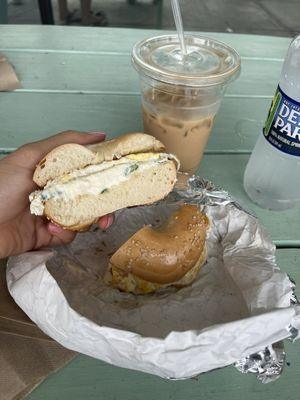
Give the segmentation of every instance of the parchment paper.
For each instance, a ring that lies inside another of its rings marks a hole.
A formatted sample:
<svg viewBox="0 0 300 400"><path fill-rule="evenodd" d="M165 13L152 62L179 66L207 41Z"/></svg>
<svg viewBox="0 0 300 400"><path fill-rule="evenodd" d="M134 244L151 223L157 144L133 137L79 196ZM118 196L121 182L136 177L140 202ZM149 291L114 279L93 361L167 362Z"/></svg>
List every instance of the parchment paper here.
<svg viewBox="0 0 300 400"><path fill-rule="evenodd" d="M293 285L288 276L280 271L275 262L275 247L270 241L266 232L255 218L227 199L225 205L205 206L204 210L210 218L211 226L207 239L208 260L191 286L180 289L163 290L153 295L137 296L122 293L105 285L102 280L109 256L128 238L145 223L160 224L178 205L178 201L164 202L154 206L129 209L119 213L113 227L106 232L96 231L79 234L73 244L57 251L54 256L52 252L37 252L10 259L7 278L10 291L16 301L26 312L47 334L67 347L122 367L136 369L172 379L182 379L237 362L285 338L290 337L292 328L296 338L300 324L299 305L290 305L293 298ZM274 357L269 357L269 373L276 363L277 377L281 370L275 352L269 347ZM194 202L200 201L203 196L192 197Z"/></svg>
<svg viewBox="0 0 300 400"><path fill-rule="evenodd" d="M6 58L1 52L0 54L0 91L11 91L22 87L17 76L13 68Z"/></svg>

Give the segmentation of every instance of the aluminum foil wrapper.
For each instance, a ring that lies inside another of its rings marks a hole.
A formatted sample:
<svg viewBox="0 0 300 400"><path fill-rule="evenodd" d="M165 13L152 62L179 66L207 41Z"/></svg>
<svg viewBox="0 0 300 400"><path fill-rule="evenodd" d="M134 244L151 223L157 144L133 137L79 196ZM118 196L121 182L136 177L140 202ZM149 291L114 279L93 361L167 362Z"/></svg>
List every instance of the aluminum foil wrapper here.
<svg viewBox="0 0 300 400"><path fill-rule="evenodd" d="M181 181L175 191L170 194L166 201L175 204L183 204L183 203L208 205L213 206L229 205L230 204L254 217L255 214L241 206L238 201L233 198L228 192L221 189L216 189L212 182L196 176L189 178L182 174ZM250 355L238 361L233 364L241 373L252 373L256 374L258 379L263 383L269 383L279 378L283 370L285 362L285 354L283 341L281 341L267 347L259 352ZM295 282L289 277L291 284L291 305L296 304L300 304L295 294ZM298 337L298 330L290 326L290 339L293 340Z"/></svg>
<svg viewBox="0 0 300 400"><path fill-rule="evenodd" d="M238 201L232 198L229 193L221 189L217 190L212 182L196 176L189 179L182 177L182 184L169 197L168 201L182 203L185 198L184 203L209 205L213 206L218 205L226 205L230 204L254 217L255 214L241 206ZM269 383L279 378L283 370L285 362L285 354L283 341L282 341L266 347L259 352L250 355L240 360L233 364L241 373L252 373L256 374L258 379L263 383ZM292 291L290 300L292 305L296 304L300 304L295 294L295 282L289 276ZM290 339L293 340L298 337L298 330L290 326ZM185 190L184 186L188 186L189 190Z"/></svg>
<svg viewBox="0 0 300 400"><path fill-rule="evenodd" d="M299 335L300 319L300 308L294 294L294 284L286 274L280 271L276 264L274 246L254 215L243 207L225 191L214 188L213 184L200 178L181 175L174 191L165 199L151 206L131 208L117 213L116 222L106 233L96 228L88 232L79 234L72 244L54 251L43 251L27 253L9 260L7 275L8 288L17 303L42 330L66 347L120 366L151 373L170 379L185 379L197 376L201 373L232 364L240 371L255 373L262 382L269 382L279 377L283 368L285 356L282 340L286 338L297 339ZM174 288L162 289L151 295L137 296L109 288L103 281L109 258L116 249L145 224L158 225L183 203L196 204L210 217L211 225L207 239L208 258L193 285L178 290Z"/></svg>

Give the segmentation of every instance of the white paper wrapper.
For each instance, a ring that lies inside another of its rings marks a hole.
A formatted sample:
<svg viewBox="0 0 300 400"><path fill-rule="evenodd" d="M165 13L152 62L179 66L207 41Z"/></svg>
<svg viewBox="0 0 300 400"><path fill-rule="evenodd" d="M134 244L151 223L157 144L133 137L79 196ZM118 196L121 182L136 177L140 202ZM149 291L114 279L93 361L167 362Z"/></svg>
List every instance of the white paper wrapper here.
<svg viewBox="0 0 300 400"><path fill-rule="evenodd" d="M199 190L197 180L192 190L173 193L167 201L154 206L129 209L118 213L116 224L106 232L96 231L79 234L72 245L58 250L54 255L51 251L30 252L10 259L7 272L8 287L16 302L43 331L66 347L119 366L139 370L172 379L183 379L192 377L204 372L235 363L239 370L257 372L265 382L279 375L283 364L283 348L269 346L291 336L291 331L297 337L300 324L300 306L290 304L293 297L293 285L287 275L279 270L275 262L275 248L257 219L241 209L224 192ZM207 238L208 260L193 285L180 289L165 289L151 295L139 296L122 293L105 285L102 279L106 269L109 256L138 229L146 223L160 224L182 201L205 204L204 209L211 221L211 227Z"/></svg>

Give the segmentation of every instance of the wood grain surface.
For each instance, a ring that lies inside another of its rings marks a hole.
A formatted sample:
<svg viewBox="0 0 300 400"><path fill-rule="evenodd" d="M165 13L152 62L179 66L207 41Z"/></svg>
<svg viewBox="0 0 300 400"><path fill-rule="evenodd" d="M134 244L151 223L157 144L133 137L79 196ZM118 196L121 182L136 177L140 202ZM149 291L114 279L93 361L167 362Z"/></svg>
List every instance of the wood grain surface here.
<svg viewBox="0 0 300 400"><path fill-rule="evenodd" d="M7 93L0 93L0 156L27 142L36 140L66 129L88 131L105 130L110 138L129 131L142 130L138 76L131 65L130 54L134 42L163 32L147 30L45 26L4 26L0 27L0 52L4 53L13 65L22 83L22 89ZM267 211L256 206L247 198L242 185L243 174L247 161L265 120L268 108L278 81L281 67L290 39L259 36L213 33L205 34L234 46L242 58L242 72L239 79L228 88L220 110L202 163L198 173L226 189L246 207L256 213L276 243L279 266L300 282L300 207L282 212ZM300 386L298 377L299 365L298 355L299 344L286 344L288 363L282 377L274 383L264 386L252 376L244 376L231 367L202 375L199 379L180 382L170 382L145 374L117 368L81 355L61 371L50 377L27 398L32 400L65 399L145 400L156 399L186 400L257 399L287 400L299 398Z"/></svg>

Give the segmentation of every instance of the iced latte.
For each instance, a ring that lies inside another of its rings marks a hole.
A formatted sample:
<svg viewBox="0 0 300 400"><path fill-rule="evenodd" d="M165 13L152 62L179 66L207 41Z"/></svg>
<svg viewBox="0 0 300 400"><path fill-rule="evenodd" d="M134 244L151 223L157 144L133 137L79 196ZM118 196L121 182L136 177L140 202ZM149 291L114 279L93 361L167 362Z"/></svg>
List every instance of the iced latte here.
<svg viewBox="0 0 300 400"><path fill-rule="evenodd" d="M147 90L143 95L142 108L144 131L154 136L164 143L168 151L176 155L180 160L181 170L190 173L194 173L198 167L208 140L213 125L214 117L218 105L205 109L203 96L194 94L187 97L181 88L181 93L170 94L165 92L161 89Z"/></svg>
<svg viewBox="0 0 300 400"><path fill-rule="evenodd" d="M167 151L173 153L179 158L181 165L181 170L192 174L197 170L212 129L214 118L219 108L227 83L237 77L240 69L240 59L237 53L225 44L206 38L186 35L185 39L188 51L186 59L182 61L177 36L165 35L142 41L134 46L132 56L133 64L140 74L142 97L142 109L144 128L144 132L155 136L165 144Z"/></svg>

